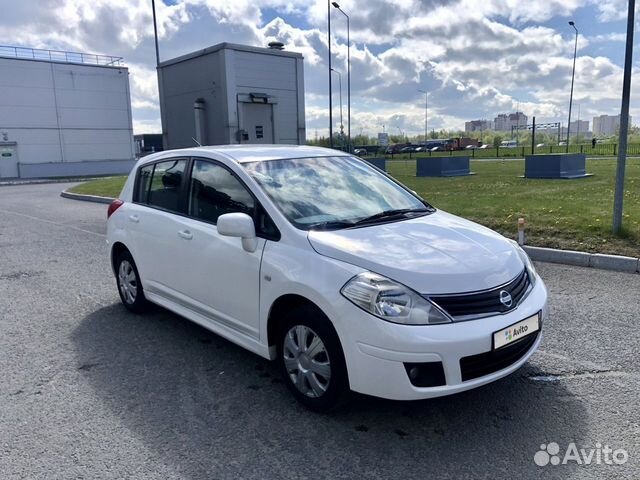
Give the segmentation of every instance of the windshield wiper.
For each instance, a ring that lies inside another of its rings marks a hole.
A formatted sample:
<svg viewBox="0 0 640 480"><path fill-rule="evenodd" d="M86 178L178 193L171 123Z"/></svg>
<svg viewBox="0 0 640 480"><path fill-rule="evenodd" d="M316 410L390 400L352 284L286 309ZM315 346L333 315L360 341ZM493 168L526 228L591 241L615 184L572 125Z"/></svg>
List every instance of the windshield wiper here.
<svg viewBox="0 0 640 480"><path fill-rule="evenodd" d="M357 221L354 225L361 225L375 222L378 220L385 220L390 218L399 217L406 217L407 214L412 213L425 213L431 211L426 208L406 208L404 209L398 209L386 210L370 216L361 219Z"/></svg>
<svg viewBox="0 0 640 480"><path fill-rule="evenodd" d="M310 225L309 230L324 230L339 229L353 227L356 223L349 221L343 221L337 220L339 221L328 221L320 222Z"/></svg>

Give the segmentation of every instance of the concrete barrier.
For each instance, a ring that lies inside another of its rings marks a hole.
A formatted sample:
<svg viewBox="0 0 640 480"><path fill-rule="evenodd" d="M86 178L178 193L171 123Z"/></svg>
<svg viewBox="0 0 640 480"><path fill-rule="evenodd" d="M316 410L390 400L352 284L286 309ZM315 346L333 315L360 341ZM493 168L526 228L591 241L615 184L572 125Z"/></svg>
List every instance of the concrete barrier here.
<svg viewBox="0 0 640 480"><path fill-rule="evenodd" d="M386 172L386 160L387 159L383 158L373 157L375 158L362 158L368 162L381 170Z"/></svg>
<svg viewBox="0 0 640 480"><path fill-rule="evenodd" d="M552 179L570 179L583 178L592 175L586 173L586 156L582 153L573 153L569 154L551 154L529 155L525 156L525 178Z"/></svg>
<svg viewBox="0 0 640 480"><path fill-rule="evenodd" d="M420 158L416 160L416 177L441 177L462 176L471 175L470 168L470 158L467 156L444 156L440 157L432 157Z"/></svg>

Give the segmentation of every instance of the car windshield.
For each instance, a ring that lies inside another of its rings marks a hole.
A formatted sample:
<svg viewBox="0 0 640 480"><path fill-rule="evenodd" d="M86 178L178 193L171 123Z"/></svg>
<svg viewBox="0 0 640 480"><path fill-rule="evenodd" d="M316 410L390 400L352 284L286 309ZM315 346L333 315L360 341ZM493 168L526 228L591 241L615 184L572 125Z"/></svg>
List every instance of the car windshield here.
<svg viewBox="0 0 640 480"><path fill-rule="evenodd" d="M354 157L345 156L284 159L242 163L242 165L259 184L291 223L300 229L325 228L330 229L345 228L357 224L362 225L371 217L372 221L386 221L413 214L425 214L432 211L431 207L367 163Z"/></svg>

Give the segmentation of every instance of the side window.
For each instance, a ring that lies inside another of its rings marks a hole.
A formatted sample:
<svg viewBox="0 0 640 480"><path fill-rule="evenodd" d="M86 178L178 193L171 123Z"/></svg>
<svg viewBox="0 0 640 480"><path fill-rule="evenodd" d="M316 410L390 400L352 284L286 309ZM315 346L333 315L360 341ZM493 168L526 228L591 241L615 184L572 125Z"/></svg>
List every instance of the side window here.
<svg viewBox="0 0 640 480"><path fill-rule="evenodd" d="M151 183L151 179L153 172L154 165L150 164L142 167L139 171L137 181L136 192L136 201L142 203L147 203L149 188Z"/></svg>
<svg viewBox="0 0 640 480"><path fill-rule="evenodd" d="M188 202L188 212L190 216L209 222L216 223L219 216L228 213L240 212L245 213L253 217L255 204L254 199L246 189L227 169L213 163L195 159L193 165Z"/></svg>
<svg viewBox="0 0 640 480"><path fill-rule="evenodd" d="M146 198L139 195L139 201L154 206L171 211L180 211L180 197L187 160L185 159L177 159L155 163L147 192Z"/></svg>

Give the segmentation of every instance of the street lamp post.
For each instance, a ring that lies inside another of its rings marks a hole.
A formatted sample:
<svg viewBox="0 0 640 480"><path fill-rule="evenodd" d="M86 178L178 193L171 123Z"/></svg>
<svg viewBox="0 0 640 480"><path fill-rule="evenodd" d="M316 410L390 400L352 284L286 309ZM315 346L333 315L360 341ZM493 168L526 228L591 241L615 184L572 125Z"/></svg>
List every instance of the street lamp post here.
<svg viewBox="0 0 640 480"><path fill-rule="evenodd" d="M622 99L620 119L619 143L618 158L616 170L616 178L614 198L613 223L613 232L617 235L622 227L625 173L627 150L630 98L630 93L632 76L633 58L633 49L635 10L635 0L629 0L627 20L627 31L624 66Z"/></svg>
<svg viewBox="0 0 640 480"><path fill-rule="evenodd" d="M351 144L351 124L350 120L351 116L351 107L350 84L350 18L341 8L337 2L332 2L332 5L346 17L347 23L347 42L348 46L347 53L347 105L348 109L347 116L347 124L348 150L350 153L352 149Z"/></svg>
<svg viewBox="0 0 640 480"><path fill-rule="evenodd" d="M342 96L342 91L341 72L337 70L332 68L332 72L338 74L339 78L339 91L340 119L340 133L343 145L344 145L344 128L343 119Z"/></svg>
<svg viewBox="0 0 640 480"><path fill-rule="evenodd" d="M573 27L575 31L574 55L573 60L573 65L571 85L569 111L567 128L566 153L570 152L569 151L570 125L571 120L572 100L574 85L575 69L577 50L578 30L575 25L575 21L568 21L569 25Z"/></svg>
<svg viewBox="0 0 640 480"><path fill-rule="evenodd" d="M420 90L419 88L418 92L426 94L425 95L425 132L424 136L425 146L426 146L428 134L428 92L425 90Z"/></svg>
<svg viewBox="0 0 640 480"><path fill-rule="evenodd" d="M328 14L327 18L328 24L328 60L329 72L328 70L329 78L329 127L330 147L333 148L333 127L332 120L333 122L332 107L332 77L331 73L332 69L331 41L331 5L328 0Z"/></svg>

